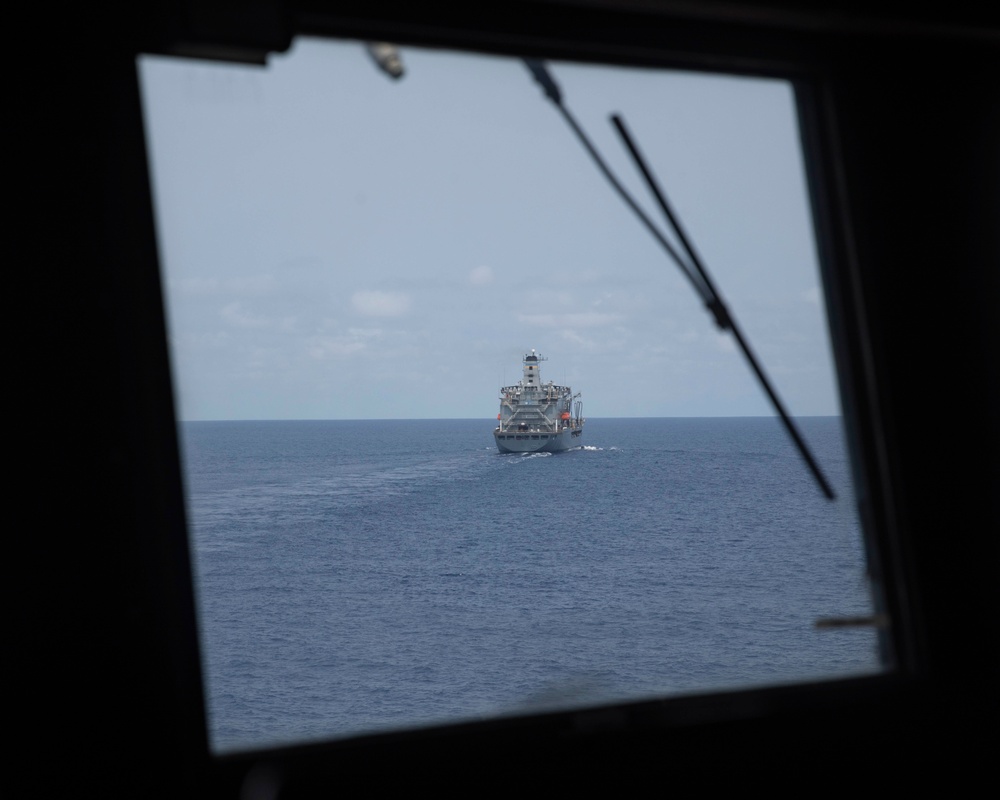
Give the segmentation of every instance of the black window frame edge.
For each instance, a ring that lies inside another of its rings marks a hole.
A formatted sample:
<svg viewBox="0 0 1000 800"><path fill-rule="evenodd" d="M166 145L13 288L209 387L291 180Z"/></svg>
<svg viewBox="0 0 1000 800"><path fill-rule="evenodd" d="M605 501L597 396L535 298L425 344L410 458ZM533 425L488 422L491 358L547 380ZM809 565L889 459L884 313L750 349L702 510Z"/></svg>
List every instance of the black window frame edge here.
<svg viewBox="0 0 1000 800"><path fill-rule="evenodd" d="M47 208L18 233L36 238L40 264L58 265L57 282L42 269L28 271L27 297L49 292L51 324L39 347L71 341L74 352L60 360L57 379L27 355L22 376L40 393L36 409L43 418L62 419L67 412L56 389L74 386L76 426L72 451L55 433L39 437L37 450L63 453L57 468L34 450L29 464L35 474L73 482L60 502L44 508L66 527L80 515L103 520L101 539L59 538L57 547L23 544L26 561L52 597L39 606L66 621L55 640L30 616L19 633L36 646L24 682L48 687L60 720L75 721L49 748L31 748L50 769L28 771L29 786L44 786L53 773L84 781L99 752L104 786L146 796L238 796L250 786L286 797L323 793L359 776L517 786L526 772L556 787L645 780L663 768L677 781L710 774L715 782L789 778L788 763L847 782L882 774L894 785L919 784L932 759L959 780L974 780L989 759L977 726L996 722L996 678L989 659L996 623L990 547L973 533L998 518L989 448L996 444L996 367L989 369L997 322L988 319L998 297L996 278L953 266L964 286L974 355L984 371L964 378L954 369L945 377L980 391L967 401L985 423L975 447L985 466L948 485L957 506L950 516L921 501L935 480L918 456L902 394L918 386L901 361L903 329L919 317L895 296L902 276L886 248L917 254L905 219L890 219L884 235L871 223L871 209L892 198L923 222L920 203L888 185L903 174L898 163L882 170L878 125L898 136L902 123L880 110L870 82L903 90L904 120L916 120L917 81L966 81L932 89L930 98L973 126L970 148L986 165L977 171L959 130L940 134L957 166L923 165L932 190L957 189L952 206L934 210L945 242L923 241L935 258L949 252L965 264L1000 264L989 229L1000 171L988 143L998 129L987 76L997 53L997 25L966 25L959 3L949 24L870 19L827 25L818 19L720 12L694 17L682 6L633 4L623 12L598 3L514 3L491 23L470 7L459 13L445 4L255 4L238 7L215 2L193 23L190 4L162 3L146 11L82 15L60 33L54 67L64 82L48 92L55 108L36 110L39 127L56 130L75 114L84 124L78 137L61 148L35 144L31 127L22 142L63 190L59 195L26 193L29 208ZM165 323L135 59L144 52L255 61L286 48L294 35L373 39L477 51L785 77L796 86L826 294L845 414L866 495L862 511L890 635L891 669L886 675L685 697L447 726L223 756L209 753ZM953 413L960 405L931 380L930 397L915 404L925 412L934 401ZM949 548L936 546L926 518L953 523ZM31 741L54 722L24 719L23 738ZM929 457L953 456L960 450L935 437ZM903 301L927 300L930 290L914 289ZM924 58L929 50L940 60L935 74ZM932 139L918 136L905 156ZM36 578L21 582L40 598ZM91 734L103 716L110 727Z"/></svg>

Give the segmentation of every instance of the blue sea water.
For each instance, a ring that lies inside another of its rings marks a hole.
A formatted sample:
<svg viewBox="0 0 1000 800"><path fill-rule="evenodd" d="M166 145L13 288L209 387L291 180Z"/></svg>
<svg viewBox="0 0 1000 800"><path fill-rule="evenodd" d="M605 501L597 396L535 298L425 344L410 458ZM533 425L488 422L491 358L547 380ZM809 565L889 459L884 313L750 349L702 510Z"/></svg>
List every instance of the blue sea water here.
<svg viewBox="0 0 1000 800"><path fill-rule="evenodd" d="M881 667L874 634L869 628L816 628L817 618L871 614L862 543L840 419L820 416L796 421L839 497L825 500L777 418L589 419L581 447L560 454L500 455L492 442L492 423L478 420L182 422L181 432L211 742L218 752L549 709L877 672Z"/></svg>

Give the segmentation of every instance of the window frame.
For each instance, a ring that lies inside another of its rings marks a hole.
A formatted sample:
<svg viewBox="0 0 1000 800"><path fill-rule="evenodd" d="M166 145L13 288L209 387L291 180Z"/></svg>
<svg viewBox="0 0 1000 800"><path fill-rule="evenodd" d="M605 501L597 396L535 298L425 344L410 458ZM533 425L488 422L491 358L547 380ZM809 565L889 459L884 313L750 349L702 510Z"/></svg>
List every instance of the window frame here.
<svg viewBox="0 0 1000 800"><path fill-rule="evenodd" d="M108 284L86 290L98 309L109 292L115 310L85 335L114 351L89 367L117 386L115 440L131 475L110 454L105 461L121 477L118 514L134 517L135 532L125 536L131 550L120 558L139 576L121 580L120 595L106 607L138 607L150 622L148 634L123 625L130 644L141 643L144 665L166 652L164 663L146 676L171 700L142 702L155 720L170 720L171 744L160 747L153 735L125 750L144 768L177 758L190 784L235 794L242 785L282 781L288 797L328 788L369 770L418 769L438 777L546 758L553 774L570 765L583 783L587 763L623 764L632 776L667 764L672 776L694 776L707 759L758 772L775 766L765 758L773 748L811 768L827 767L830 752L871 758L931 753L920 739L931 723L956 721L963 735L976 718L996 719L980 662L996 602L963 607L943 596L950 592L967 599L963 582L985 582L987 545L967 536L963 546L973 557L967 573L955 575L960 558L943 551L938 568L918 497L929 479L913 461L906 423L894 417L901 389L920 389L890 363L903 354L889 327L909 317L883 318L895 273L882 267L883 250L899 242L900 224L882 239L864 224L870 197L889 191L875 178L871 191L858 175L876 164L873 129L858 121L869 95L853 101L849 92L863 88L862 68L845 64L861 50L862 64L884 66L902 83L927 77L914 66L916 53L929 42L956 61L940 67L952 79L980 57L958 51L985 47L960 18L942 32L922 31L915 42L889 42L922 20L882 21L846 14L846 22L822 26L822 5L800 17L747 5L745 13L713 7L699 15L637 2L620 11L601 4L513 3L488 23L471 6L313 3L295 7L261 2L237 10L223 3L205 3L203 12L152 17L120 39L100 28L89 42L96 51L111 38L114 46L84 56L86 77L108 77L94 106L96 166L86 174L101 199L98 243L84 245L108 256ZM215 757L208 752L183 501L153 226L134 61L139 52L257 60L286 47L293 32L562 59L580 59L787 78L796 86L828 310L847 426L865 493L862 505L868 553L891 626L892 671L873 677L677 698L393 733L339 742ZM982 179L958 205L967 212L975 201L995 199L996 184ZM985 704L985 711L945 712L950 693ZM978 284L993 291L972 299L971 313L984 319L996 289L984 279ZM131 683L117 696L121 712L141 690ZM838 763L840 776L860 775L859 765ZM993 253L981 238L968 247L982 255ZM986 421L985 444L996 443L995 425ZM940 168L931 176L940 188L948 186ZM967 109L979 108L971 90L966 90ZM111 647L121 664L133 657ZM975 510L997 513L985 499ZM89 152L81 146L78 162L86 165ZM985 404L994 400L984 376ZM114 697L110 679L97 682ZM944 212L950 231L961 226ZM939 444L932 457L951 452ZM104 609L104 597L87 605ZM125 745L127 732L112 738Z"/></svg>

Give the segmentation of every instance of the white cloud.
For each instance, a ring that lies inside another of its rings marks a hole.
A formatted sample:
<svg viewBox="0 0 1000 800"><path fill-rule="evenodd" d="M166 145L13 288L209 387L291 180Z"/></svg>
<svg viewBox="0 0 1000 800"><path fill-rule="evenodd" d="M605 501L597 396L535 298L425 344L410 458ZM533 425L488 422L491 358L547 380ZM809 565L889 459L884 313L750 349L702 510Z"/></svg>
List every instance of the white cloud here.
<svg viewBox="0 0 1000 800"><path fill-rule="evenodd" d="M313 358L319 360L349 356L368 351L371 344L376 344L383 338L384 332L377 328L350 328L345 334L329 336L317 336L310 339L308 345L308 354Z"/></svg>
<svg viewBox="0 0 1000 800"><path fill-rule="evenodd" d="M390 317L402 316L408 311L411 303L409 296L402 293L375 291L357 291L352 297L351 302L356 311L367 316Z"/></svg>
<svg viewBox="0 0 1000 800"><path fill-rule="evenodd" d="M478 266L469 273L469 282L474 285L485 285L493 283L494 279L494 274L492 268L488 266Z"/></svg>
<svg viewBox="0 0 1000 800"><path fill-rule="evenodd" d="M805 302L816 305L819 305L821 301L821 294L819 288L815 286L802 292L802 297Z"/></svg>
<svg viewBox="0 0 1000 800"><path fill-rule="evenodd" d="M242 304L238 302L232 302L223 307L220 312L222 319L234 327L262 329L270 327L271 323L266 317L252 314L242 308Z"/></svg>
<svg viewBox="0 0 1000 800"><path fill-rule="evenodd" d="M723 352L729 352L734 353L738 351L736 341L734 337L727 333L719 332L714 335L714 338L718 351Z"/></svg>
<svg viewBox="0 0 1000 800"><path fill-rule="evenodd" d="M331 357L349 356L364 350L366 346L364 342L342 338L318 338L312 340L308 348L308 353L312 358L320 360Z"/></svg>
<svg viewBox="0 0 1000 800"><path fill-rule="evenodd" d="M275 317L253 313L245 309L239 301L233 301L222 308L220 312L221 318L232 327L246 329L279 331L285 333L291 333L296 329L298 321L297 317L293 315L281 317Z"/></svg>

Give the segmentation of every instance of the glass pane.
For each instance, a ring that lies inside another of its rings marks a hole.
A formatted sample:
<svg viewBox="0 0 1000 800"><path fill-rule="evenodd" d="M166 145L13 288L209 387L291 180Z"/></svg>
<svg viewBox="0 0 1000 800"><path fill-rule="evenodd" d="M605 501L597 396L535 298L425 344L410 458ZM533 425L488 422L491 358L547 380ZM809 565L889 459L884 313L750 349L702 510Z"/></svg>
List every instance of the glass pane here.
<svg viewBox="0 0 1000 800"><path fill-rule="evenodd" d="M872 628L816 626L819 618L868 616L872 610L819 279L792 90L784 81L552 62L566 104L652 219L661 218L608 117L620 112L665 188L703 259L838 496L825 499L730 336L718 330L689 283L614 192L519 59L402 48L403 77L389 78L360 43L302 39L263 69L145 56L140 61L197 587L211 741L217 752L550 709L869 673L881 668ZM582 433L562 449L558 426L494 438L503 387L539 391L570 387ZM534 349L545 358L528 387L521 360Z"/></svg>

